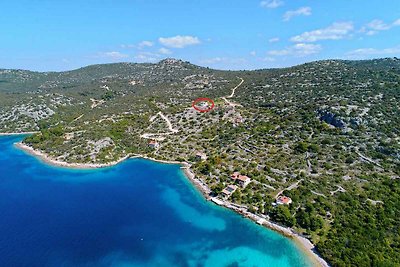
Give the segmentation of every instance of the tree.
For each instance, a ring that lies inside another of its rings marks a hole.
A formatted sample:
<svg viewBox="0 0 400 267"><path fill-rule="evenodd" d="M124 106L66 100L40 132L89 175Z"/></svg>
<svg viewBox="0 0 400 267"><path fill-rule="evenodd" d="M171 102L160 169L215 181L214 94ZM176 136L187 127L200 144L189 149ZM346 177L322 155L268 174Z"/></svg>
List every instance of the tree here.
<svg viewBox="0 0 400 267"><path fill-rule="evenodd" d="M221 193L224 188L224 184L220 182L221 183L219 183L215 185L211 186L211 190L214 195L217 195Z"/></svg>
<svg viewBox="0 0 400 267"><path fill-rule="evenodd" d="M274 209L272 210L271 214L271 218L275 221L279 223L281 223L289 227L290 227L294 226L295 222L295 218L291 215L289 208L285 205L279 205Z"/></svg>
<svg viewBox="0 0 400 267"><path fill-rule="evenodd" d="M308 147L307 143L303 142L299 142L295 148L296 151L300 153L303 153L307 151Z"/></svg>
<svg viewBox="0 0 400 267"><path fill-rule="evenodd" d="M209 174L211 172L212 168L210 164L211 163L205 162L201 162L197 165L198 167L199 172L205 175Z"/></svg>
<svg viewBox="0 0 400 267"><path fill-rule="evenodd" d="M312 144L308 146L308 150L309 152L318 153L320 149L320 147L316 144Z"/></svg>
<svg viewBox="0 0 400 267"><path fill-rule="evenodd" d="M236 190L231 196L232 201L237 202L241 202L242 195L241 194L240 190Z"/></svg>

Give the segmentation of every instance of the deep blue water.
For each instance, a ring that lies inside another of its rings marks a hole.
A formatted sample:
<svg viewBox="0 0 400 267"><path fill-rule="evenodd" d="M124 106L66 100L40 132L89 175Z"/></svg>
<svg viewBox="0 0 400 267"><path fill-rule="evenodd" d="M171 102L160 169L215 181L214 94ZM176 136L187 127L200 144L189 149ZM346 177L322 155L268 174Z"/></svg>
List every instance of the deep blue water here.
<svg viewBox="0 0 400 267"><path fill-rule="evenodd" d="M208 266L212 267L225 266L311 266L303 252L290 240L274 232L259 226L230 211L205 201L186 179L177 165L161 164L139 159L131 159L111 168L92 170L77 170L50 166L14 147L13 143L19 141L21 137L9 137L0 137L0 266L155 266Z"/></svg>

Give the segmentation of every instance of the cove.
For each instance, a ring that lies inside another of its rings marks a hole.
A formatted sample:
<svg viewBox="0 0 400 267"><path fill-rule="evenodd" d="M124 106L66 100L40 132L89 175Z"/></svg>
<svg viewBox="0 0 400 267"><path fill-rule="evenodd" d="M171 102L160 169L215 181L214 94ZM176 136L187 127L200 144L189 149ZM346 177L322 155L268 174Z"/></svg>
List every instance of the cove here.
<svg viewBox="0 0 400 267"><path fill-rule="evenodd" d="M14 143L20 141L23 137L7 136L0 139L0 266L184 266L275 266L279 267L296 266L312 266L308 257L292 240L252 222L231 211L206 201L185 176L178 165L163 164L141 159L129 159L113 167L87 170L60 168L43 163L39 160L14 147Z"/></svg>

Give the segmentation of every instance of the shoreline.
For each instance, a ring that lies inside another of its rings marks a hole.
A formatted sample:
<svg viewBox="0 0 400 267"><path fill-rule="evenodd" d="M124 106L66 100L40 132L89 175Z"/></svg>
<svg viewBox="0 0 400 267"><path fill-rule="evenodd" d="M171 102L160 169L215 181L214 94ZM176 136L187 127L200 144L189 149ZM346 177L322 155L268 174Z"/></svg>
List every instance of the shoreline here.
<svg viewBox="0 0 400 267"><path fill-rule="evenodd" d="M16 142L18 143L13 144L18 148L33 156L34 156L47 163L55 166L62 167L80 169L92 169L110 167L116 165L129 158L131 158L131 155L129 154L115 161L114 161L107 163L70 163L63 161L61 161L49 156L43 152L36 150L33 148L21 142Z"/></svg>
<svg viewBox="0 0 400 267"><path fill-rule="evenodd" d="M165 164L178 164L185 175L193 185L200 191L202 195L207 201L211 201L217 205L227 208L247 218L260 225L277 232L294 241L298 247L300 249L307 255L312 263L314 263L324 267L329 267L329 265L315 250L314 244L308 239L295 232L290 228L284 227L270 221L258 215L251 213L245 208L225 200L210 196L211 190L201 179L196 178L195 174L190 169L191 165L187 162L172 161L155 159L144 155L133 155L129 154L115 161L103 164L79 163L69 163L55 159L40 151L38 151L27 145L20 142L13 144L18 148L33 156L37 157L41 160L52 165L69 168L90 169L110 167L118 164L130 158L141 158ZM21 135L26 133L18 133Z"/></svg>
<svg viewBox="0 0 400 267"><path fill-rule="evenodd" d="M0 133L0 136L5 136L20 135L25 135L38 133L37 131L34 131L30 132L16 132L4 133Z"/></svg>

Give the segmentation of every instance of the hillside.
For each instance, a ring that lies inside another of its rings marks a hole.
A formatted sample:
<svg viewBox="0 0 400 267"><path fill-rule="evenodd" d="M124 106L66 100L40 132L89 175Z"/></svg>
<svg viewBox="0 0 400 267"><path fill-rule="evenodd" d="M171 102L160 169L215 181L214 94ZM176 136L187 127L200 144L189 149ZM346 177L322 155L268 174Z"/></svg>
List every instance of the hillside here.
<svg viewBox="0 0 400 267"><path fill-rule="evenodd" d="M289 68L248 71L220 71L200 67L176 59L167 59L155 64L122 63L91 66L72 71L42 73L19 70L0 70L0 132L40 131L23 142L56 159L72 163L104 163L114 161L129 154L140 154L159 159L190 162L197 177L211 188L214 196L220 196L226 186L232 184L231 174L237 172L250 178L251 183L230 195L229 200L257 214L269 216L272 221L292 228L311 239L322 256L334 266L400 266L400 178L400 60L388 58L364 61L329 60L313 62ZM191 107L193 99L207 97L214 100L216 106L211 112L201 113ZM279 195L289 196L293 202L289 205L271 205ZM203 160L196 159L197 151L206 154ZM157 141L156 150L148 145L150 140Z"/></svg>

